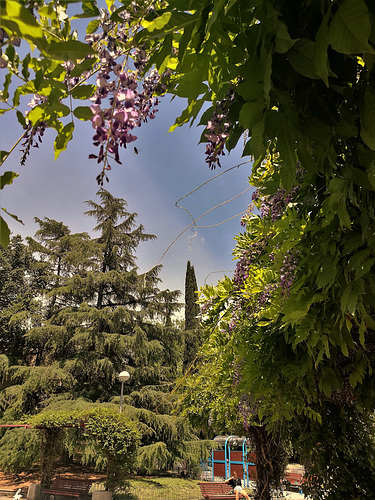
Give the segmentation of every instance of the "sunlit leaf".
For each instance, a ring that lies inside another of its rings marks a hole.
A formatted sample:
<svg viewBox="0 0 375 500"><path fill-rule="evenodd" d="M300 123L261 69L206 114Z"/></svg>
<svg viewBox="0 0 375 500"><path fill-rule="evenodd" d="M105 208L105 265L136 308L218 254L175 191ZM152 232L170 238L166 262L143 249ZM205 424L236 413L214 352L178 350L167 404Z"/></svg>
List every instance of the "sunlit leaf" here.
<svg viewBox="0 0 375 500"><path fill-rule="evenodd" d="M11 213L4 208L1 209L7 214L7 215L11 217L15 220L23 225L24 225L23 221L16 216L16 215Z"/></svg>
<svg viewBox="0 0 375 500"><path fill-rule="evenodd" d="M14 0L5 0L5 9L2 9L1 16L1 25L6 30L9 35L13 35L19 38L22 38L32 43L42 51L46 50L47 44L42 30L29 10L24 7Z"/></svg>
<svg viewBox="0 0 375 500"><path fill-rule="evenodd" d="M14 172L8 171L1 175L0 178L0 189L3 189L5 185L9 185L13 183L13 180L19 176L19 174Z"/></svg>
<svg viewBox="0 0 375 500"><path fill-rule="evenodd" d="M8 226L4 219L0 216L0 243L3 248L5 248L9 245L10 237L10 231Z"/></svg>
<svg viewBox="0 0 375 500"><path fill-rule="evenodd" d="M68 124L63 127L63 128L58 134L55 140L54 146L55 152L55 160L57 159L62 151L66 150L68 142L73 138L74 124L73 122L69 122Z"/></svg>
<svg viewBox="0 0 375 500"><path fill-rule="evenodd" d="M51 43L48 49L50 55L55 58L59 60L66 61L77 61L78 59L82 59L89 55L95 54L94 49L87 44L84 43L77 40L69 40L71 41L57 42Z"/></svg>
<svg viewBox="0 0 375 500"><path fill-rule="evenodd" d="M1 152L0 150L0 162L2 163L6 158L9 154L9 152L7 151L2 150Z"/></svg>
<svg viewBox="0 0 375 500"><path fill-rule="evenodd" d="M80 85L75 88L74 88L72 92L72 96L77 99L87 99L91 97L94 93L96 89L96 86L92 85Z"/></svg>
<svg viewBox="0 0 375 500"><path fill-rule="evenodd" d="M93 116L93 114L89 106L77 106L73 111L74 116L81 120L85 121L90 120Z"/></svg>
<svg viewBox="0 0 375 500"><path fill-rule="evenodd" d="M329 34L329 41L333 49L344 54L353 54L365 52L374 53L374 50L370 47L368 43L371 31L371 26L368 8L364 0L345 0L339 7L330 25Z"/></svg>

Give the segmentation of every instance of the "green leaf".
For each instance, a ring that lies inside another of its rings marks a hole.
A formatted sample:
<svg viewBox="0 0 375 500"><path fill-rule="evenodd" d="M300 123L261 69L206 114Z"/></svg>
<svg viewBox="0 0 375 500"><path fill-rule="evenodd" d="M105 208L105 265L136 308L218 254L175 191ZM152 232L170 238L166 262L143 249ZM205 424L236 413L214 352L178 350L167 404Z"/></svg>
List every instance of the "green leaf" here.
<svg viewBox="0 0 375 500"><path fill-rule="evenodd" d="M291 128L285 119L284 123L279 133L277 146L279 151L282 162L280 169L281 181L282 185L286 191L290 191L295 183L296 167L297 163L296 150L296 144L291 133Z"/></svg>
<svg viewBox="0 0 375 500"><path fill-rule="evenodd" d="M259 120L264 108L264 103L260 100L255 101L247 102L242 106L239 116L239 123L244 129L244 130L248 129L251 133L253 127Z"/></svg>
<svg viewBox="0 0 375 500"><path fill-rule="evenodd" d="M54 115L54 117L61 117L68 116L70 113L70 108L59 101L54 100L51 105L49 109L51 110L51 115ZM51 96L53 98L52 93ZM48 100L51 101L52 99Z"/></svg>
<svg viewBox="0 0 375 500"><path fill-rule="evenodd" d="M364 97L364 103L361 112L360 116L361 122L361 136L364 141L371 149L375 151L375 129L374 125L375 109L375 90L374 86L367 86Z"/></svg>
<svg viewBox="0 0 375 500"><path fill-rule="evenodd" d="M325 394L325 395L330 396L332 392L332 386L331 382L328 378L324 377L322 377L319 381L319 390Z"/></svg>
<svg viewBox="0 0 375 500"><path fill-rule="evenodd" d="M12 214L9 212L4 208L1 209L6 213L6 214L14 219L18 222L24 225L23 221L16 216L17 215Z"/></svg>
<svg viewBox="0 0 375 500"><path fill-rule="evenodd" d="M156 30L160 30L164 28L165 24L166 26L170 20L172 16L172 12L165 12L160 16L153 20L153 21L149 22L145 20L142 23L143 27L145 28L151 33Z"/></svg>
<svg viewBox="0 0 375 500"><path fill-rule="evenodd" d="M324 201L324 206L327 210L337 214L340 220L342 226L350 228L351 226L351 220L346 206L347 196L347 185L345 180L338 177L334 177L329 184L329 190L332 194Z"/></svg>
<svg viewBox="0 0 375 500"><path fill-rule="evenodd" d="M90 0L86 1L82 1L82 7L83 13L73 16L72 19L82 19L92 17L96 17L100 15L100 12L96 5L94 1Z"/></svg>
<svg viewBox="0 0 375 500"><path fill-rule="evenodd" d="M42 105L41 106L37 106L32 109L31 110L28 114L28 118L33 125L36 125L39 120L44 119L42 120L47 120L50 116L50 115L46 113L45 107L46 106Z"/></svg>
<svg viewBox="0 0 375 500"><path fill-rule="evenodd" d="M52 4L51 2L49 5L46 5L37 10L39 11L38 12L39 16L46 17L52 19L57 20L57 16Z"/></svg>
<svg viewBox="0 0 375 500"><path fill-rule="evenodd" d="M8 171L1 175L0 178L0 189L3 189L5 185L9 185L13 183L13 180L19 176L19 174L14 172Z"/></svg>
<svg viewBox="0 0 375 500"><path fill-rule="evenodd" d="M100 24L100 20L96 19L89 22L86 29L86 33L89 34L96 32Z"/></svg>
<svg viewBox="0 0 375 500"><path fill-rule="evenodd" d="M226 3L226 0L216 0L213 4L213 6L212 11L207 23L207 32L209 31L216 20L220 12L223 8L225 3Z"/></svg>
<svg viewBox="0 0 375 500"><path fill-rule="evenodd" d="M196 23L197 17L188 12L182 13L177 12L173 11L168 22L165 25L164 22L167 18L162 16L147 24L147 28L140 31L135 35L134 39L135 43L140 44L144 39L163 38L170 33L179 31L184 29L188 26L192 24ZM163 27L159 29L156 27L155 23L164 24Z"/></svg>
<svg viewBox="0 0 375 500"><path fill-rule="evenodd" d="M30 54L28 53L22 61L22 75L27 79L29 78L30 74L29 70L29 66L31 58Z"/></svg>
<svg viewBox="0 0 375 500"><path fill-rule="evenodd" d="M314 48L313 61L317 75L321 77L327 87L329 86L328 79L329 70L328 53L329 38L328 35L328 19L330 12L328 10L317 32L315 42Z"/></svg>
<svg viewBox="0 0 375 500"><path fill-rule="evenodd" d="M318 287L322 288L328 285L331 286L334 282L336 274L336 264L334 256L326 256L325 260L323 261L318 274L316 280Z"/></svg>
<svg viewBox="0 0 375 500"><path fill-rule="evenodd" d="M89 59L85 59L81 62L76 65L71 72L71 77L79 77L86 71L91 71L96 62L97 58L91 58Z"/></svg>
<svg viewBox="0 0 375 500"><path fill-rule="evenodd" d="M287 56L288 59L293 68L299 73L304 76L311 79L318 79L319 77L315 70L314 66L313 61L315 42L305 39L300 40L288 51Z"/></svg>
<svg viewBox="0 0 375 500"><path fill-rule="evenodd" d="M200 65L187 74L180 78L177 89L173 92L180 97L197 97L203 93L207 92L208 88L204 81L204 77L205 69L203 65Z"/></svg>
<svg viewBox="0 0 375 500"><path fill-rule="evenodd" d="M345 0L340 6L333 18L330 25L329 34L329 41L333 49L344 54L356 54L366 52L374 53L373 49L369 46L368 42L371 31L371 24L368 9L364 0Z"/></svg>
<svg viewBox="0 0 375 500"><path fill-rule="evenodd" d="M5 53L8 58L8 64L10 63L12 67L14 65L14 61L16 54L13 44L9 44L6 48Z"/></svg>
<svg viewBox="0 0 375 500"><path fill-rule="evenodd" d="M169 132L174 131L177 127L181 126L185 123L189 122L191 119L196 117L206 100L206 96L204 96L198 100L193 99L188 106L176 120L174 124L170 127Z"/></svg>
<svg viewBox="0 0 375 500"><path fill-rule="evenodd" d="M50 44L48 51L50 55L56 59L64 61L76 61L79 59L83 59L89 55L95 54L94 49L87 44L84 43L77 40L69 40L71 41L59 42L54 42Z"/></svg>
<svg viewBox="0 0 375 500"><path fill-rule="evenodd" d="M72 94L73 98L78 99L89 99L94 93L96 89L96 85L83 85L83 84L78 86L73 89Z"/></svg>
<svg viewBox="0 0 375 500"><path fill-rule="evenodd" d="M358 300L358 295L352 291L352 288L348 285L347 285L341 297L340 303L341 311L344 313L349 312L349 313L354 315L356 308Z"/></svg>
<svg viewBox="0 0 375 500"><path fill-rule="evenodd" d="M63 129L57 134L54 145L55 155L55 160L57 159L62 151L66 149L68 142L72 139L73 135L74 127L74 122L70 122L66 125L65 125Z"/></svg>
<svg viewBox="0 0 375 500"><path fill-rule="evenodd" d="M256 161L263 158L266 148L264 143L265 119L263 115L252 127L251 132L251 138L248 142L249 146L251 149L251 153ZM243 155L247 154L245 146Z"/></svg>
<svg viewBox="0 0 375 500"><path fill-rule="evenodd" d="M11 0L6 0L5 5L2 9L1 16L1 25L9 35L24 39L38 47L43 53L48 45L44 37L43 31L29 10L24 7L18 2Z"/></svg>
<svg viewBox="0 0 375 500"><path fill-rule="evenodd" d="M74 116L79 119L85 121L91 120L91 119L93 116L93 114L89 106L77 106L73 111Z"/></svg>
<svg viewBox="0 0 375 500"><path fill-rule="evenodd" d="M352 387L355 388L355 386L359 383L361 383L363 378L361 374L355 369L351 374L349 377L349 382Z"/></svg>
<svg viewBox="0 0 375 500"><path fill-rule="evenodd" d="M26 120L24 115L18 109L16 112L17 119L20 124L24 127L26 127Z"/></svg>
<svg viewBox="0 0 375 500"><path fill-rule="evenodd" d="M9 244L10 240L9 235L10 237L10 231L8 226L4 219L0 216L0 243L3 248L6 248Z"/></svg>
<svg viewBox="0 0 375 500"><path fill-rule="evenodd" d="M7 151L2 150L1 152L0 150L0 164L1 164L5 161L7 157L10 153Z"/></svg>
<svg viewBox="0 0 375 500"><path fill-rule="evenodd" d="M264 60L263 65L265 69L264 74L263 83L264 99L266 103L267 107L269 107L270 99L270 94L272 86L272 50L270 50L267 55L265 53L264 56Z"/></svg>
<svg viewBox="0 0 375 500"><path fill-rule="evenodd" d="M12 73L8 73L5 75L4 88L2 95L2 99L1 100L5 102L8 100L9 94L9 86L11 82L12 77Z"/></svg>
<svg viewBox="0 0 375 500"><path fill-rule="evenodd" d="M275 47L275 51L278 53L284 53L288 51L292 47L296 41L295 38L293 41L290 37L287 26L279 20L277 24L276 30Z"/></svg>

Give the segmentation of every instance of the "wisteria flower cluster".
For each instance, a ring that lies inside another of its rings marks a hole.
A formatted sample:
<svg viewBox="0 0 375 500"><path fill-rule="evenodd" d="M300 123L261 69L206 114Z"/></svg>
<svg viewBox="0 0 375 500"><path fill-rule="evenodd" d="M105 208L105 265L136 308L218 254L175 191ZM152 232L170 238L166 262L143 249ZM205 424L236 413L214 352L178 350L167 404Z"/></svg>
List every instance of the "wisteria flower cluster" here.
<svg viewBox="0 0 375 500"><path fill-rule="evenodd" d="M277 191L275 195L268 197L261 197L261 194L258 189L253 192L252 196L252 200L255 202L261 200L260 209L261 217L270 217L271 221L274 222L278 219L284 214L287 207L289 203L293 200L293 196L297 193L300 188L298 185L289 192L282 188Z"/></svg>
<svg viewBox="0 0 375 500"><path fill-rule="evenodd" d="M260 407L259 403L252 398L249 394L242 394L240 400L238 404L238 410L243 420L243 428L246 430L250 428L253 424L253 419L258 413Z"/></svg>
<svg viewBox="0 0 375 500"><path fill-rule="evenodd" d="M266 305L270 299L272 295L272 292L276 290L277 286L276 284L267 284L264 289L260 294L258 298L258 308L260 308Z"/></svg>
<svg viewBox="0 0 375 500"><path fill-rule="evenodd" d="M291 286L292 286L299 259L298 256L298 252L295 250L289 250L285 255L283 260L282 267L280 270L280 279L281 289L284 296L289 296Z"/></svg>
<svg viewBox="0 0 375 500"><path fill-rule="evenodd" d="M241 312L242 310L239 302L235 302L232 306L231 311L231 318L228 325L229 332L233 332L235 329L237 325L240 318Z"/></svg>
<svg viewBox="0 0 375 500"><path fill-rule="evenodd" d="M105 39L106 45L99 43L98 48L100 60L100 68L96 80L96 92L91 99L93 103L91 110L93 114L91 121L95 132L93 139L93 145L100 148L98 154L90 154L89 158L103 164L103 169L97 177L98 184L102 185L104 179L108 180L105 171L111 169L109 162L110 158L121 165L119 151L121 147L125 148L137 138L132 132L135 127L140 127L142 123L154 118L160 100L155 94L160 94L166 89L160 82L160 76L156 70L152 70L146 77L141 78L141 74L147 61L147 56L144 48L137 48L134 52L134 70L126 69L126 63L118 64L118 58L123 54L118 41L125 42L126 38L125 28L119 29L115 38L112 33L109 18L103 15L102 20L103 33L88 35L85 40L92 44L96 44ZM141 89L137 88L140 78L142 82ZM127 19L126 13L122 13L125 20Z"/></svg>
<svg viewBox="0 0 375 500"><path fill-rule="evenodd" d="M141 47L129 49L126 45L130 30L136 31L137 27L131 27L131 13L125 10L121 11L119 15L124 22L112 21L110 15L105 9L101 9L99 24L101 31L87 35L85 40L88 45L94 48L99 60L90 71L84 71L78 76L72 76L75 64L69 60L63 63L66 74L64 82L68 90L72 91L85 80L96 74L96 93L91 97L92 125L95 130L93 137L93 145L99 148L97 154L90 154L89 158L96 159L98 164L102 164L102 169L97 178L97 182L102 186L104 179L109 180L105 172L111 169L110 160L121 164L119 151L121 147L125 148L138 138L133 134L133 129L153 118L158 110L159 98L166 90L166 85L161 82L161 78L156 70L152 70L145 76L143 75L148 58L145 49ZM28 122L26 113L26 129L25 140L23 144L21 163L25 162L32 146L37 147L42 138L47 123L43 122L34 127ZM40 96L35 96L28 106L32 107L42 104ZM137 8L136 2L132 2L128 8ZM85 59L89 59L95 56L89 55ZM170 76L166 72L164 77Z"/></svg>
<svg viewBox="0 0 375 500"><path fill-rule="evenodd" d="M225 156L224 149L226 140L229 135L228 131L231 125L227 118L228 110L228 99L226 99L217 102L216 108L213 113L211 120L208 123L206 129L210 132L204 135L207 139L206 152L206 158L205 162L208 163L210 169L212 170L216 168L216 166L221 167L220 160L220 156Z"/></svg>
<svg viewBox="0 0 375 500"><path fill-rule="evenodd" d="M42 140L47 124L45 121L41 121L34 127L28 118L29 109L25 114L26 123L24 127L25 131L24 137L24 141L21 143L22 147L21 149L22 155L20 159L20 164L25 165L27 157L30 153L31 147L39 148L39 143L42 143ZM35 94L29 103L28 106L32 109L39 105L43 104L47 99L47 97Z"/></svg>
<svg viewBox="0 0 375 500"><path fill-rule="evenodd" d="M246 431L252 424L252 418L258 413L259 407L258 402L253 399L250 394L246 393L242 393L238 405L238 410L243 420L243 427ZM242 375L241 370L244 359L234 366L233 375L233 385L238 387L242 380Z"/></svg>
<svg viewBox="0 0 375 500"><path fill-rule="evenodd" d="M240 289L243 285L246 280L249 276L249 270L251 265L258 260L260 256L263 252L266 246L266 241L262 240L250 244L248 248L242 251L242 255L240 257L237 261L233 279L236 289Z"/></svg>
<svg viewBox="0 0 375 500"><path fill-rule="evenodd" d="M90 154L88 158L94 158L99 163L103 163L103 171L97 179L100 184L105 176L104 170L111 170L108 160L112 158L116 163L121 164L119 153L119 147L126 148L128 144L138 139L132 132L135 127L140 127L142 123L154 118L157 111L156 107L159 102L158 98L153 96L161 78L155 70L143 81L143 89L140 93L137 89L137 80L134 72L119 72L117 82L109 81L102 71L97 80L97 92L94 98L94 103L91 107L93 115L91 122L96 132L93 137L94 145L99 147L99 154ZM110 106L101 108L102 100L110 95Z"/></svg>

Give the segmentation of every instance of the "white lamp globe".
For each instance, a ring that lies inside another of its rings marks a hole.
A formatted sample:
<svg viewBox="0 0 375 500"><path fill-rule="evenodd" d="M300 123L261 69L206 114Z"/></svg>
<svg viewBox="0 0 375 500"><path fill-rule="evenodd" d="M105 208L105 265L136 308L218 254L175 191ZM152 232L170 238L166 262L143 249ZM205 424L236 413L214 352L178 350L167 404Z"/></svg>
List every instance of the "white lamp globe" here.
<svg viewBox="0 0 375 500"><path fill-rule="evenodd" d="M122 371L119 375L118 378L121 382L125 382L126 381L130 378L130 374L126 371Z"/></svg>

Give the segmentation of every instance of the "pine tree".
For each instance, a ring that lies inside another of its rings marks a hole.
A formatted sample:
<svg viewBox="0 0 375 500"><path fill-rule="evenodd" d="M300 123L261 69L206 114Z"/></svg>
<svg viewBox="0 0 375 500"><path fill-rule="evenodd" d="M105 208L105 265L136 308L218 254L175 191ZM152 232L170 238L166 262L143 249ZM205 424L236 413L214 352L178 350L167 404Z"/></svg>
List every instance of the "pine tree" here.
<svg viewBox="0 0 375 500"><path fill-rule="evenodd" d="M91 209L86 214L96 219L94 230L99 233L98 238L89 238L86 234L72 235L65 228L60 238L45 238L54 233L58 225L50 220L38 221L42 228L36 233L43 246L37 247L38 253L45 251L43 258L51 262L56 278L53 286L45 296L55 307L54 315L48 317L42 326L31 330L28 334L28 346L40 365L57 361L74 379L73 392L84 396L91 400L110 400L116 385L116 374L126 368L132 375L128 387L172 381L177 372L178 356L172 357L169 351L173 348L180 354L181 349L174 340L177 332L166 333L162 327L157 325L157 318L165 323L171 312L180 306L177 302L178 292L160 291L158 287L160 266L142 275L138 273L135 252L140 242L154 239L154 235L146 234L142 225L136 226L136 214L127 212L125 200L113 197L108 191L100 189L98 193L101 203L87 202ZM168 363L166 357L174 362L174 370Z"/></svg>
<svg viewBox="0 0 375 500"><path fill-rule="evenodd" d="M25 341L23 337L27 328L31 323L31 316L34 323L39 321L38 316L41 306L33 300L37 290L45 285L46 279L46 267L38 263L33 256L31 251L23 244L20 235L12 238L7 249L0 248L0 353L7 356L12 363L22 358Z"/></svg>
<svg viewBox="0 0 375 500"><path fill-rule="evenodd" d="M4 381L0 395L0 415L3 421L9 422L35 414L103 404L118 408L120 385L116 377L120 371L127 370L131 376L125 387L123 410L140 422L143 434L140 452L147 471L160 467L171 467L176 460L191 459L191 440L197 440L188 423L179 416L170 415L176 406L176 397L170 395L176 378L182 374L184 350L184 333L171 326L171 317L181 305L177 302L180 292L160 289L160 265L141 275L136 265L136 251L139 244L155 237L144 232L143 225L136 225L136 214L127 212L125 200L115 197L101 188L98 193L101 203L87 202L91 209L86 213L97 221L94 230L99 234L94 239L86 233L72 234L69 228L62 223L48 218L35 220L40 225L34 239L28 238L28 246L21 247L44 271L44 280L33 294L41 310L37 319L23 326L20 360L15 364L5 358L0 360L0 371ZM14 445L14 454L22 446L23 440ZM5 451L9 446L9 439L4 441ZM0 458L3 444L0 440Z"/></svg>

